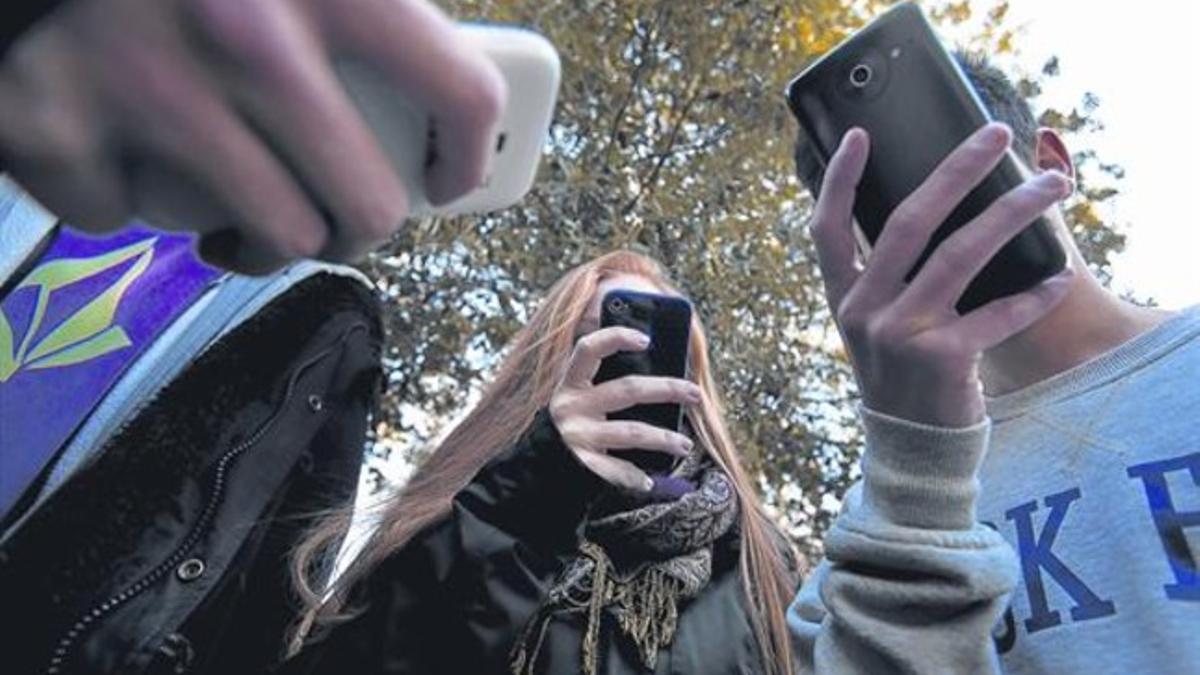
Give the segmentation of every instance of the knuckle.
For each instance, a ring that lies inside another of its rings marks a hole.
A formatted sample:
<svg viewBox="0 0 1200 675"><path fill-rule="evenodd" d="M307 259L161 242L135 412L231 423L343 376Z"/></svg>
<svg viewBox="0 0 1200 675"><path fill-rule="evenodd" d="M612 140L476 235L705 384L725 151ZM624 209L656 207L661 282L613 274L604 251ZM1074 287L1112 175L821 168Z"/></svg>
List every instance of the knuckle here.
<svg viewBox="0 0 1200 675"><path fill-rule="evenodd" d="M247 3L242 0L193 0L185 4L186 10L185 19L189 28L207 47L223 57L239 64L240 68L255 71L268 70L280 67L285 61L281 43L273 27L274 22L263 15L264 10L259 3Z"/></svg>
<svg viewBox="0 0 1200 675"><path fill-rule="evenodd" d="M623 446L639 444L641 437L641 430L636 423L629 421L622 421L619 425L614 427L614 436L620 439Z"/></svg>
<svg viewBox="0 0 1200 675"><path fill-rule="evenodd" d="M591 333L580 338L575 346L576 357L589 356L594 355L598 348L598 342L599 338L596 333Z"/></svg>
<svg viewBox="0 0 1200 675"><path fill-rule="evenodd" d="M955 153L946 164L947 173L955 175L967 175L977 172L981 166L990 160L996 153L996 149L983 139L977 139L972 143L964 148L962 152Z"/></svg>
<svg viewBox="0 0 1200 675"><path fill-rule="evenodd" d="M568 397L561 392L554 395L551 399L548 405L548 411L552 419L558 424L566 417L569 410Z"/></svg>
<svg viewBox="0 0 1200 675"><path fill-rule="evenodd" d="M1046 305L1044 295L1032 295L1023 297L1018 296L1000 304L995 310L1000 316L1002 325L1009 326L1021 324L1027 317L1040 313Z"/></svg>
<svg viewBox="0 0 1200 675"><path fill-rule="evenodd" d="M837 322L841 327L843 331L849 338L858 339L865 338L868 321L866 316L851 306L849 302L843 301L840 306L837 312Z"/></svg>
<svg viewBox="0 0 1200 675"><path fill-rule="evenodd" d="M579 439L581 435L581 431L580 426L576 420L570 418L566 418L556 422L560 436L570 444L575 444Z"/></svg>
<svg viewBox="0 0 1200 675"><path fill-rule="evenodd" d="M650 430L636 423L631 423L628 428L628 435L631 445L642 447L648 445L652 440Z"/></svg>
<svg viewBox="0 0 1200 675"><path fill-rule="evenodd" d="M625 377L620 379L619 391L622 397L632 399L638 397L641 391L638 381L631 377Z"/></svg>
<svg viewBox="0 0 1200 675"><path fill-rule="evenodd" d="M919 360L927 370L944 378L960 372L966 346L957 336L932 334L926 337L914 340L909 346L906 356L914 360Z"/></svg>
<svg viewBox="0 0 1200 675"><path fill-rule="evenodd" d="M494 67L489 63L483 63L481 68L472 69L471 74L461 78L461 86L455 88L451 96L455 111L460 120L469 126L481 129L490 128L498 121L507 103L508 93L503 79L494 71Z"/></svg>
<svg viewBox="0 0 1200 675"><path fill-rule="evenodd" d="M135 97L138 107L155 112L172 112L177 115L187 107L186 93L193 91L196 85L193 72L188 71L181 57L166 50L149 53L133 44L116 46L110 53L115 74L106 81L106 85L113 88L136 82L138 87L129 93Z"/></svg>
<svg viewBox="0 0 1200 675"><path fill-rule="evenodd" d="M969 235L971 230L965 229L945 240L939 247L939 255L935 256L936 262L948 270L959 267L963 261L975 255L975 247L973 239Z"/></svg>
<svg viewBox="0 0 1200 675"><path fill-rule="evenodd" d="M995 202L993 208L993 217L1002 224L1010 224L1029 215L1039 208L1041 195L1022 190L1018 190Z"/></svg>
<svg viewBox="0 0 1200 675"><path fill-rule="evenodd" d="M894 352L904 349L904 341L900 337L893 323L886 315L881 313L868 318L864 323L862 333L864 340L875 348Z"/></svg>
<svg viewBox="0 0 1200 675"><path fill-rule="evenodd" d="M884 229L890 228L894 230L910 230L916 228L921 221L921 213L919 207L914 204L912 199L907 199L895 208L885 224Z"/></svg>
<svg viewBox="0 0 1200 675"><path fill-rule="evenodd" d="M269 239L269 249L272 254L288 260L303 258L316 258L324 248L328 239L327 233L317 228L291 228L286 231L286 235Z"/></svg>
<svg viewBox="0 0 1200 675"><path fill-rule="evenodd" d="M564 444L576 450L591 450L579 425L571 420L565 420L556 424Z"/></svg>
<svg viewBox="0 0 1200 675"><path fill-rule="evenodd" d="M18 153L47 164L84 162L96 149L88 125L64 109L46 108L37 116L37 123L28 131L32 132L11 137Z"/></svg>
<svg viewBox="0 0 1200 675"><path fill-rule="evenodd" d="M935 278L940 284L946 283L960 275L965 268L965 252L958 250L962 247L947 241L937 253L929 258L925 265L917 274L917 278Z"/></svg>
<svg viewBox="0 0 1200 675"><path fill-rule="evenodd" d="M861 335L866 342L875 346L884 346L888 344L886 328L880 320L876 318L872 318L863 322L861 326Z"/></svg>
<svg viewBox="0 0 1200 675"><path fill-rule="evenodd" d="M370 201L359 208L358 212L355 216L357 226L356 230L369 240L363 243L375 244L388 239L392 234L398 230L407 214L408 206L407 197L402 193L398 193L389 198L381 198L369 197Z"/></svg>
<svg viewBox="0 0 1200 675"><path fill-rule="evenodd" d="M825 216L822 212L821 206L822 202L818 201L814 208L814 214L810 220L809 225L812 238L816 243L819 255L824 244L830 236L832 228L832 218Z"/></svg>
<svg viewBox="0 0 1200 675"><path fill-rule="evenodd" d="M935 371L956 367L964 343L951 333L939 330L934 330L905 342L902 348L901 355L907 359L925 364L925 367Z"/></svg>
<svg viewBox="0 0 1200 675"><path fill-rule="evenodd" d="M594 353L594 344L595 338L590 334L578 338L572 351L568 364L568 370Z"/></svg>

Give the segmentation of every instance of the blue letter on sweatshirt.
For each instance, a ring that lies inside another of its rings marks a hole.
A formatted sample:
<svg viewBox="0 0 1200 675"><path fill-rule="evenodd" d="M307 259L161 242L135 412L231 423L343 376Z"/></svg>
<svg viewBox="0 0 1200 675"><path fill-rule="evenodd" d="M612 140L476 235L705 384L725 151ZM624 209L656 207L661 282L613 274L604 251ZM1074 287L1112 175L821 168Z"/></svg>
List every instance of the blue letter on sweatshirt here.
<svg viewBox="0 0 1200 675"><path fill-rule="evenodd" d="M1195 556L1191 550L1184 532L1185 528L1200 527L1200 511L1176 511L1166 480L1166 473L1188 470L1195 485L1200 486L1200 452L1181 457L1129 467L1127 471L1130 477L1139 478L1143 481L1152 516L1177 583L1164 585L1167 598L1174 600L1200 601L1200 574Z"/></svg>
<svg viewBox="0 0 1200 675"><path fill-rule="evenodd" d="M1032 633L1059 625L1061 621L1059 613L1049 609L1041 573L1043 568L1073 600L1077 605L1070 609L1073 620L1083 621L1116 614L1113 602L1102 600L1085 585L1052 551L1053 545L1071 502L1082 497L1079 487L1044 498L1044 504L1051 510L1039 535L1035 535L1031 515L1039 509L1035 500L1006 511L1005 517L1016 525L1022 570L1032 614L1024 623L1027 631Z"/></svg>

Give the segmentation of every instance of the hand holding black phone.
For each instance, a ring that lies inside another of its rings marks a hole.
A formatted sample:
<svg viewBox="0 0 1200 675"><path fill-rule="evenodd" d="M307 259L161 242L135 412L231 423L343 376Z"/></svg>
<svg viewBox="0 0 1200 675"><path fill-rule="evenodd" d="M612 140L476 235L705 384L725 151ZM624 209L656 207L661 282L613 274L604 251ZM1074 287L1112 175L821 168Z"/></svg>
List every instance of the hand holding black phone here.
<svg viewBox="0 0 1200 675"><path fill-rule="evenodd" d="M990 121L990 116L956 61L947 53L917 5L901 2L803 71L788 85L787 98L792 111L820 159L827 163L846 132L855 126L864 129L871 138L871 152L857 194L854 215L867 241L873 245L891 214L957 146ZM1045 218L1040 218L1006 244L971 283L956 306L964 314L995 299L1023 292L1064 269L1067 256ZM1007 158L963 200L937 230L909 276L910 280L941 242L1023 181L1021 167L1011 149Z"/></svg>
<svg viewBox="0 0 1200 675"><path fill-rule="evenodd" d="M690 336L691 304L684 298L615 289L604 296L601 308L601 327L622 326L641 331L651 338L650 346L642 352L620 352L604 359L594 379L597 384L630 375L642 375L686 379ZM636 420L676 432L681 431L683 407L675 403L637 405L608 415L609 419ZM665 453L640 450L612 451L612 455L631 462L648 473L667 473L672 469L676 460Z"/></svg>

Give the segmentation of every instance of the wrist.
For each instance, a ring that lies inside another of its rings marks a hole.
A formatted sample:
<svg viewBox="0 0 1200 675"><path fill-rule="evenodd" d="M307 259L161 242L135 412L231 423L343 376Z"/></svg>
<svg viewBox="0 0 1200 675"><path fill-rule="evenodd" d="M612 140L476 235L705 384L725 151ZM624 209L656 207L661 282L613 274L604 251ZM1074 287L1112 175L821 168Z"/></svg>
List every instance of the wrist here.
<svg viewBox="0 0 1200 675"><path fill-rule="evenodd" d="M902 420L934 427L957 429L975 426L986 418L985 405L980 386L976 383L951 390L945 389L938 391L923 387L905 387L906 391L887 394L867 395L864 391L863 404L870 410Z"/></svg>

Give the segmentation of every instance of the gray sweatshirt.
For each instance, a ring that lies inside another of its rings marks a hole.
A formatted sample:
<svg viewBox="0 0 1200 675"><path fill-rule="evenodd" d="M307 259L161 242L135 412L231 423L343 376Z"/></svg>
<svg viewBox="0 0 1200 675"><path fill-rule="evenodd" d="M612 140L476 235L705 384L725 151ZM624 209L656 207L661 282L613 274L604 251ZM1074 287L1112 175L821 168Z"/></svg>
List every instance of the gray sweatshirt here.
<svg viewBox="0 0 1200 675"><path fill-rule="evenodd" d="M863 462L863 480L847 495L843 512L826 537L826 559L812 572L787 616L806 673L1023 673L1107 675L1200 673L1200 330L1200 308L1192 308L1105 355L1026 389L988 401L989 421L961 431L923 426L863 410L867 449Z"/></svg>

